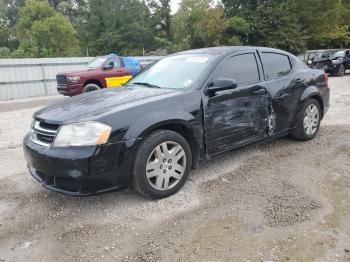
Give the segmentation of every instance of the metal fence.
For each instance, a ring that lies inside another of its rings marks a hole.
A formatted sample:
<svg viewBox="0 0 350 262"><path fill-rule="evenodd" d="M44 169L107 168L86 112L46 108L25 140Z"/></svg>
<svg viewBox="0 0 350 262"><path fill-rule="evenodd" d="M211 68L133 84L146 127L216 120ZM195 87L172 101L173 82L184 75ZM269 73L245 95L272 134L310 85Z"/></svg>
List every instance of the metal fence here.
<svg viewBox="0 0 350 262"><path fill-rule="evenodd" d="M83 57L81 58L47 58L25 59L0 59L0 100L5 100L29 97L53 95L58 94L56 88L56 74L67 71L76 70L84 68L89 61L94 58L88 57ZM161 58L160 57L156 57L137 57L141 62L141 64L145 65Z"/></svg>

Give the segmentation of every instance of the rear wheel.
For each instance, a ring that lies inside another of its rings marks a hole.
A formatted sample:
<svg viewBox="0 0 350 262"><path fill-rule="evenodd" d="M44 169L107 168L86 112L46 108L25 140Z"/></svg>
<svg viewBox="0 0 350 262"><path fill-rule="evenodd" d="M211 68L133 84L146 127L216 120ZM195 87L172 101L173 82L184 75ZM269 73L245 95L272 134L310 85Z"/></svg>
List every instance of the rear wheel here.
<svg viewBox="0 0 350 262"><path fill-rule="evenodd" d="M146 137L137 150L134 164L133 175L133 186L137 192L148 198L157 199L168 197L178 192L187 180L192 164L192 156L190 147L186 139L179 134L175 132L167 130L158 130Z"/></svg>
<svg viewBox="0 0 350 262"><path fill-rule="evenodd" d="M303 109L299 114L298 119L298 125L296 129L292 132L292 136L296 139L305 141L313 139L318 133L319 131L321 120L321 110L319 102L313 99L311 99L305 103Z"/></svg>
<svg viewBox="0 0 350 262"><path fill-rule="evenodd" d="M99 85L91 83L86 85L85 85L83 90L83 94L84 93L95 91L101 89Z"/></svg>

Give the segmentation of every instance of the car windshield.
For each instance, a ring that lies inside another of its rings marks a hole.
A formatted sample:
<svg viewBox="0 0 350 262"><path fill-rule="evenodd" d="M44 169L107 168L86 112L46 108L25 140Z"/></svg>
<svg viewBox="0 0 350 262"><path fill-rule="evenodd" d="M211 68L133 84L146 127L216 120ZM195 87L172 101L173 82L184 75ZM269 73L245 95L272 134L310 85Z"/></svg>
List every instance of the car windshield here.
<svg viewBox="0 0 350 262"><path fill-rule="evenodd" d="M166 57L143 71L127 83L127 85L137 84L155 88L180 89L188 89L196 85L208 68L215 57L214 55L208 54L187 54L185 55L177 55Z"/></svg>
<svg viewBox="0 0 350 262"><path fill-rule="evenodd" d="M334 56L335 57L344 57L345 55L345 51L339 51L335 53Z"/></svg>
<svg viewBox="0 0 350 262"><path fill-rule="evenodd" d="M98 68L102 66L105 62L108 59L105 57L96 57L95 59L91 61L88 65L88 68Z"/></svg>
<svg viewBox="0 0 350 262"><path fill-rule="evenodd" d="M309 58L310 60L316 58L321 57L319 56L323 53L317 52L313 52L315 53L309 53Z"/></svg>

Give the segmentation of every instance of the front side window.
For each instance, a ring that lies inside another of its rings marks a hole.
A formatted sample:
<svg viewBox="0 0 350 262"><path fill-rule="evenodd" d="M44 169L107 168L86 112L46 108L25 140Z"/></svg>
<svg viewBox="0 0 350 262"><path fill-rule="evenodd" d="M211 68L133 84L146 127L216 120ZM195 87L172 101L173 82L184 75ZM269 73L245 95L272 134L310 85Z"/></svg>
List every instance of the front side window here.
<svg viewBox="0 0 350 262"><path fill-rule="evenodd" d="M115 58L110 61L114 63L114 68L120 68L121 67L120 60L119 58Z"/></svg>
<svg viewBox="0 0 350 262"><path fill-rule="evenodd" d="M105 57L97 57L91 61L88 65L88 69L89 68L95 69L100 67L106 62L107 58Z"/></svg>
<svg viewBox="0 0 350 262"><path fill-rule="evenodd" d="M245 85L252 84L256 83L260 81L259 72L256 59L253 53L245 54L235 56L227 59L221 62L216 69L214 76L214 79L227 78L232 79L236 81L238 85Z"/></svg>
<svg viewBox="0 0 350 262"><path fill-rule="evenodd" d="M147 68L132 79L125 85L133 85L131 84L142 85L152 87L171 89L190 89L197 85L203 78L202 76L206 73L212 62L215 58L215 55L207 54L187 54L183 55L176 55L167 57Z"/></svg>
<svg viewBox="0 0 350 262"><path fill-rule="evenodd" d="M292 69L289 57L286 55L275 53L262 52L262 60L264 68L265 76L267 80L278 78L287 75L291 70Z"/></svg>

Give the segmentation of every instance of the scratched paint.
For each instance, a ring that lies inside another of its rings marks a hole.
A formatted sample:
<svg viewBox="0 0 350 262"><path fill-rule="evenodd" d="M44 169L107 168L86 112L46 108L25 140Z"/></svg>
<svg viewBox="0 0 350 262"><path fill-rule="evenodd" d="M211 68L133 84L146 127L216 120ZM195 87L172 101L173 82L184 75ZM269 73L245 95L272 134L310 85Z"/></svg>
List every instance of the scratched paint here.
<svg viewBox="0 0 350 262"><path fill-rule="evenodd" d="M208 105L205 110L205 115L207 131L207 145L209 154L214 154L229 150L231 149L261 138L265 137L267 134L266 130L267 122L272 104L272 99L266 89L264 94L254 94L260 87L254 86L237 89L228 93L219 94L209 99Z"/></svg>

